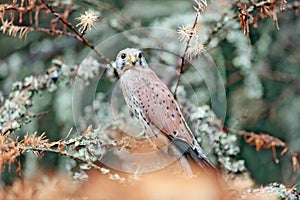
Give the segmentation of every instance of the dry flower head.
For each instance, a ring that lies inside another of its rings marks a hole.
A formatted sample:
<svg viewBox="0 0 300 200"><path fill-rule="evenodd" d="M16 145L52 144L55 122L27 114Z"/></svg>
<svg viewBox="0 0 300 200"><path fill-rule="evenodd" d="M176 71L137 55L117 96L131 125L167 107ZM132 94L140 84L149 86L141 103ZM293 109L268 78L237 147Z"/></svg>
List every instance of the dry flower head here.
<svg viewBox="0 0 300 200"><path fill-rule="evenodd" d="M79 21L81 21L75 26L78 27L78 26L80 27L79 30L81 33L81 34L86 32L86 31L91 29L91 27L94 27L95 29L95 24L96 20L100 17L98 16L97 16L95 12L91 11L85 11L85 14L81 14L80 17L74 18Z"/></svg>

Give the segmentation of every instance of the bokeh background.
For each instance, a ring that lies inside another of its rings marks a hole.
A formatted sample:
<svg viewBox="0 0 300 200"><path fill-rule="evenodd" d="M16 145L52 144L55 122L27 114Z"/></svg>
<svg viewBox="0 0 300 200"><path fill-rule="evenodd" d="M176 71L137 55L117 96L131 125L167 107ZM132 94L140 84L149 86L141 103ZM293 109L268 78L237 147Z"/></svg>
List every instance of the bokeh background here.
<svg viewBox="0 0 300 200"><path fill-rule="evenodd" d="M248 39L241 29L239 20L235 18L221 23L225 16L234 16L239 12L235 1L219 0L221 1L209 1L206 11L201 15L199 39L205 42L205 46L221 73L225 85L227 98L227 114L224 120L226 126L248 131L267 133L284 141L292 152L300 153L300 34L300 21L296 11L292 9L278 13L278 19L279 29L276 28L276 24L270 17L259 21L256 27L250 26L250 34ZM156 27L176 30L181 26L192 26L195 14L193 1L160 0L142 1L138 0L122 1L115 0L105 1L88 0L82 1L72 0L76 8L70 13L69 21L74 24L79 23L74 19L87 10L93 10L100 16L95 29L88 31L86 37L91 43L96 44L121 31L142 27ZM24 40L0 33L0 89L4 95L9 93L13 82L21 80L30 75L44 74L54 58L59 58L69 65L79 64L89 53L90 49L76 39L65 36L58 37L35 31L31 31ZM45 132L49 140L58 140L65 137L70 128L74 126L72 111L72 96L73 88L62 84L55 93L43 92L34 98L34 104L30 111L37 113L50 110L47 114L34 119L15 134L19 135L36 131L40 133ZM246 165L255 181L259 184L266 184L272 182L280 182L290 185L299 184L299 172L292 172L291 155L279 156L280 162L275 163L270 149L256 151L254 147L246 143L242 137L238 137L238 142L240 149L239 159L245 160ZM65 170L66 161L64 157L51 153L46 153L41 160L30 153L26 153L21 159L24 175L29 177L35 174L37 169ZM198 80L193 87L199 96L201 105L210 104L210 100L203 80ZM1 176L2 182L11 183L14 179L16 166L12 165ZM109 93L114 83L112 79L106 79L101 81L101 96ZM53 18L47 15L39 15L39 27L50 27L49 21ZM150 52L147 56L148 62L152 59L165 60ZM28 18L24 17L22 24L30 26ZM143 43L147 41L137 39L136 43ZM174 46L181 41L173 40ZM7 3L11 1L4 0L0 3ZM173 60L169 59L168 64L172 64ZM214 32L217 25L218 31Z"/></svg>

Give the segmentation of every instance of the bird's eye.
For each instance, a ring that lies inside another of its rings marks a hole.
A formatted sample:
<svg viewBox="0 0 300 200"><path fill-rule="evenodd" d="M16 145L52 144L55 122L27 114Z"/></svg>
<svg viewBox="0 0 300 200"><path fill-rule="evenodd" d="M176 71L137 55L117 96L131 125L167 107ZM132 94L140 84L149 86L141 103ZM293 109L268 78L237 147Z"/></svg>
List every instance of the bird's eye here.
<svg viewBox="0 0 300 200"><path fill-rule="evenodd" d="M126 54L124 52L122 55L121 53L121 58L124 59L126 58Z"/></svg>
<svg viewBox="0 0 300 200"><path fill-rule="evenodd" d="M142 53L139 53L138 56L138 58L142 58Z"/></svg>

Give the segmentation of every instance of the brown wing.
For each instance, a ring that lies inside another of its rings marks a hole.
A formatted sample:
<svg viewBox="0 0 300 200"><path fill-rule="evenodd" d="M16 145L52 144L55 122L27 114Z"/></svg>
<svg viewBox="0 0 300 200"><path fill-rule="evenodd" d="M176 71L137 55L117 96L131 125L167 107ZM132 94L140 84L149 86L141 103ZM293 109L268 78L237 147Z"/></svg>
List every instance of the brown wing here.
<svg viewBox="0 0 300 200"><path fill-rule="evenodd" d="M146 77L141 77L141 83L139 86L139 90L141 99L143 112L146 119L150 124L158 129L169 137L174 138L181 139L185 141L194 148L193 139L194 138L186 124L185 120L182 115L180 108L173 95L168 88L157 76L153 71L146 69Z"/></svg>

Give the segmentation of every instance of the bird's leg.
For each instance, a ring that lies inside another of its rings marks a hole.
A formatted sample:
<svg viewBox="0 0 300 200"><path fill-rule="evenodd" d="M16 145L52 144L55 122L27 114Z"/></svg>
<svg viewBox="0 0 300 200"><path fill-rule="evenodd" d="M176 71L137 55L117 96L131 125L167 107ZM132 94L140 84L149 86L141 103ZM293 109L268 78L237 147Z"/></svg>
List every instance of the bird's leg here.
<svg viewBox="0 0 300 200"><path fill-rule="evenodd" d="M152 138L148 137L148 140L151 145L153 149L158 150L159 150L159 148L157 144L156 143L155 139L150 139Z"/></svg>
<svg viewBox="0 0 300 200"><path fill-rule="evenodd" d="M152 137L148 136L150 135L146 133L148 132L144 130L144 131L139 134L138 136L145 136L147 142L148 141L149 142L153 149L158 150L158 146L157 146L155 141L153 141L155 140L150 138Z"/></svg>
<svg viewBox="0 0 300 200"><path fill-rule="evenodd" d="M141 173L138 167L133 174L131 175L133 176L130 176L131 179L137 181L135 180L140 180L140 177Z"/></svg>
<svg viewBox="0 0 300 200"><path fill-rule="evenodd" d="M173 156L179 157L181 165L184 169L186 173L186 175L190 178L194 177L193 176L193 173L189 163L188 162L187 158L182 153L178 148L175 147L177 146L171 145L170 144L171 151L176 154Z"/></svg>
<svg viewBox="0 0 300 200"><path fill-rule="evenodd" d="M136 135L136 137L141 138L145 138L142 136L145 136L148 140L148 137L146 133L145 134L145 130L142 130L141 132Z"/></svg>
<svg viewBox="0 0 300 200"><path fill-rule="evenodd" d="M184 155L181 155L180 160L181 163L184 168L185 168L186 174L189 178L192 178L193 177L193 173L187 159Z"/></svg>
<svg viewBox="0 0 300 200"><path fill-rule="evenodd" d="M149 126L145 126L145 128L144 133L147 139L151 145L153 149L158 150L159 150L159 148L157 144L156 145L157 135L155 132L155 130L154 130ZM154 136L156 137L153 137Z"/></svg>

